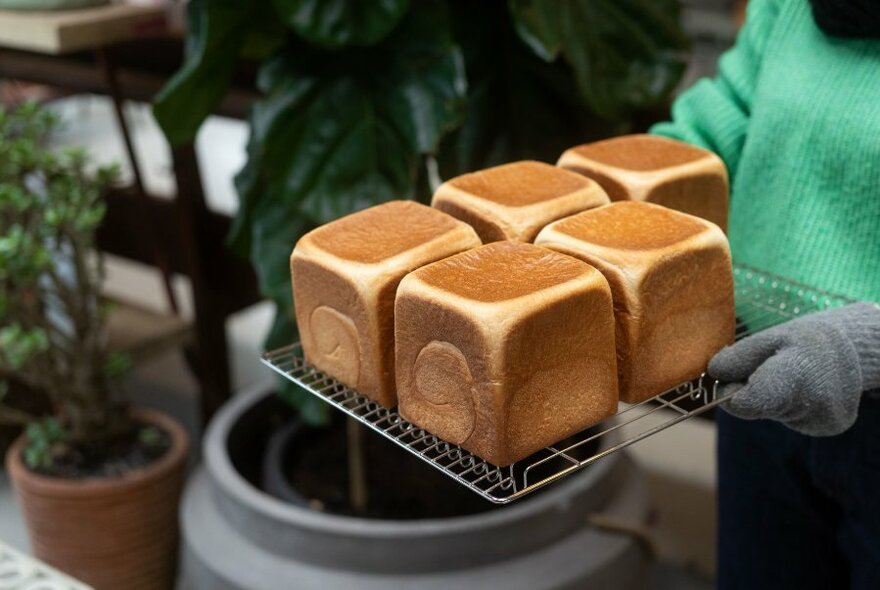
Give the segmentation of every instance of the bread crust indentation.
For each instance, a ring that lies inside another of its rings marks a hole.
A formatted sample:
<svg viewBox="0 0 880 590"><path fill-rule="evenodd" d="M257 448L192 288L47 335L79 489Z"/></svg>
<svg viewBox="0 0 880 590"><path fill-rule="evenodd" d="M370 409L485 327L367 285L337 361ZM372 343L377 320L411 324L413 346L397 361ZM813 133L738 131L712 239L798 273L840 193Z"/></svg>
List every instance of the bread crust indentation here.
<svg viewBox="0 0 880 590"><path fill-rule="evenodd" d="M360 371L360 357L358 333L355 323L350 317L329 306L318 306L312 311L309 321L311 333L315 343L312 355L318 354L319 359L310 359L313 363L317 362L323 366L327 372L331 372L340 382L357 385Z"/></svg>
<svg viewBox="0 0 880 590"><path fill-rule="evenodd" d="M436 434L451 443L461 444L467 441L473 433L475 425L474 398L474 381L466 356L452 343L434 340L424 346L417 356L413 368L415 389L422 401L429 403L434 414L440 414L439 426L435 426Z"/></svg>

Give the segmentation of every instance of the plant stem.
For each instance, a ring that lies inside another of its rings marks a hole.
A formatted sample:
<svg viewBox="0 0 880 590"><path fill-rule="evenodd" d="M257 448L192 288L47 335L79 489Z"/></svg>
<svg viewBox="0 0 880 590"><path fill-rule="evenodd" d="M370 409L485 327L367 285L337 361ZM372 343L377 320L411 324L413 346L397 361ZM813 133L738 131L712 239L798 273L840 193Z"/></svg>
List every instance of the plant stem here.
<svg viewBox="0 0 880 590"><path fill-rule="evenodd" d="M356 419L347 418L347 436L349 483L349 490L350 502L355 514L363 514L366 510L368 499L368 492L366 474L366 461L363 442L363 429Z"/></svg>

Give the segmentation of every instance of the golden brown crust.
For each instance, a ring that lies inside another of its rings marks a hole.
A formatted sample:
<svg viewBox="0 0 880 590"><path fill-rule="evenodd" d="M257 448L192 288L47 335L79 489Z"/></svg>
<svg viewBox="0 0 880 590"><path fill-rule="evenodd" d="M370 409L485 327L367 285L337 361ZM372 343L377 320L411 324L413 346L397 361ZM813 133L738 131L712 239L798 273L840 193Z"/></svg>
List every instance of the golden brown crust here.
<svg viewBox="0 0 880 590"><path fill-rule="evenodd" d="M517 461L603 420L616 412L618 404L614 342L614 321L611 309L611 295L607 288L596 288L540 308L513 324L507 337L502 374L511 387L507 396L506 441L507 455L502 464Z"/></svg>
<svg viewBox="0 0 880 590"><path fill-rule="evenodd" d="M484 245L493 242L506 240L507 237L503 229L485 213L465 206L451 199L438 199L434 202L433 207L458 219L472 226Z"/></svg>
<svg viewBox="0 0 880 590"><path fill-rule="evenodd" d="M620 400L631 403L641 401L699 376L713 354L733 339L734 321L732 268L726 240L718 228L703 220L646 203L622 202L580 214L579 224L564 220L550 225L538 235L536 243L582 259L598 268L609 282L614 302ZM613 226L606 236L590 224L583 223L583 217L594 217L600 228L616 210L641 211L620 227ZM651 236L618 241L627 231L636 236ZM643 249L633 250L631 241L639 241Z"/></svg>
<svg viewBox="0 0 880 590"><path fill-rule="evenodd" d="M733 341L735 326L731 265L729 254L724 250L706 248L683 251L679 256L660 259L643 278L640 287L640 301L639 344L631 358L631 385L620 399L627 402L637 402L699 377L714 354Z"/></svg>
<svg viewBox="0 0 880 590"><path fill-rule="evenodd" d="M523 161L496 167L457 177L441 185L434 194L431 205L472 225L484 243L502 240L531 242L543 226L556 219L610 202L600 185L581 175L539 162Z"/></svg>
<svg viewBox="0 0 880 590"><path fill-rule="evenodd" d="M670 209L647 203L632 201L621 201L581 213L562 220L555 225L556 230L577 239L604 247L628 250L649 250L671 246L706 230L705 223L698 219L682 215Z"/></svg>
<svg viewBox="0 0 880 590"><path fill-rule="evenodd" d="M496 302L528 295L586 274L590 269L576 260L546 249L516 242L505 241L493 243L446 259L424 267L415 272L419 279L436 288L474 301Z"/></svg>
<svg viewBox="0 0 880 590"><path fill-rule="evenodd" d="M308 238L318 248L344 260L362 263L376 263L411 249L449 232L457 226L454 219L431 208L412 201L391 201L344 217L320 227L308 234Z"/></svg>
<svg viewBox="0 0 880 590"><path fill-rule="evenodd" d="M354 214L311 232L299 241L291 257L291 268L296 316L305 355L310 363L353 389L385 406L394 406L396 402L394 367L394 298L399 281L409 272L418 267L481 244L474 231L460 221L426 206L407 202L393 202ZM412 236L419 236L422 241L414 241Z"/></svg>
<svg viewBox="0 0 880 590"><path fill-rule="evenodd" d="M504 242L479 247L477 257L468 252L411 273L400 284L395 309L395 328L399 411L407 420L497 465L508 465L608 417L616 411L617 399L614 324L609 286L599 272L580 261L527 244ZM506 278L514 287L488 298L454 285L470 283L486 275ZM534 268L542 260L557 270ZM460 275L450 274L449 267L465 269ZM544 273L535 283L535 272Z"/></svg>
<svg viewBox="0 0 880 590"><path fill-rule="evenodd" d="M478 323L478 319L444 302L432 301L423 297L418 291L407 289L408 281L404 281L400 287L395 306L395 332L396 370L400 414L407 420L454 444L467 444L468 448L488 451L498 446L495 400L497 388L491 377L493 344L486 336ZM453 357L464 359L465 363L457 372L452 368L449 372L454 382L444 386L423 383L425 376L420 370L425 366L417 361L425 354L429 354L428 360L438 360L430 351L441 345ZM442 387L443 391L434 393L424 390L431 385ZM478 419L482 428L476 429Z"/></svg>
<svg viewBox="0 0 880 590"><path fill-rule="evenodd" d="M595 181L602 187L611 202L629 200L632 198L629 188L623 182L618 180L613 174L607 173L602 170L597 169L574 162L569 164L559 164L563 168L582 175Z"/></svg>
<svg viewBox="0 0 880 590"><path fill-rule="evenodd" d="M720 174L716 171L690 175L687 182L683 182L679 179L672 179L661 182L651 189L646 196L646 201L690 214L710 221L718 225L726 234L728 219L728 186L726 174Z"/></svg>
<svg viewBox="0 0 880 590"><path fill-rule="evenodd" d="M614 167L635 171L652 171L689 163L706 157L708 152L700 148L681 142L662 137L643 134L637 134L613 138L579 146L571 149L578 155L584 158Z"/></svg>
<svg viewBox="0 0 880 590"><path fill-rule="evenodd" d="M600 184L614 201L631 200L652 202L709 220L726 231L728 204L728 180L726 167L718 156L707 150L666 138L646 135L629 135L568 149L559 159L559 166L590 178Z"/></svg>
<svg viewBox="0 0 880 590"><path fill-rule="evenodd" d="M618 390L621 396L621 401L628 401L623 398L629 395L631 378L630 361L637 347L637 322L629 320L640 315L640 305L636 292L632 287L632 281L627 273L627 269L614 264L578 245L557 243L552 241L545 242L540 236L541 246L553 249L583 261L600 271L609 284L615 322L615 339L618 374Z"/></svg>
<svg viewBox="0 0 880 590"><path fill-rule="evenodd" d="M364 298L360 297L352 280L333 271L316 261L294 255L291 261L291 268L297 325L307 361L317 368L334 377L342 383L358 390L383 403L389 402L394 383L383 377L378 360L381 340L371 329L371 313ZM334 331L335 349L318 330L327 324L316 323L315 314L328 317L332 311L340 330ZM347 338L342 325L347 322L353 331L352 338Z"/></svg>
<svg viewBox="0 0 880 590"><path fill-rule="evenodd" d="M582 177L548 164L535 161L522 161L498 166L459 176L449 181L450 185L466 193L503 205L517 207L531 205L553 199L589 187L588 182Z"/></svg>

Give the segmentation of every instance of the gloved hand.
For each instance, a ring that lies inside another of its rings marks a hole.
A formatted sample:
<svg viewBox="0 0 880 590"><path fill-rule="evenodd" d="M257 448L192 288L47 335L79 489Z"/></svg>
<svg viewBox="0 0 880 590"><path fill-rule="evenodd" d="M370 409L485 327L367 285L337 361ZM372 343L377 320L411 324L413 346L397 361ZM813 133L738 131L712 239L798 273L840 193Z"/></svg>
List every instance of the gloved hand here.
<svg viewBox="0 0 880 590"><path fill-rule="evenodd" d="M774 419L801 433L812 436L830 436L843 432L854 423L862 393L880 387L880 307L872 303L857 303L840 308L808 315L755 334L721 350L711 361L708 368L709 374L725 383L719 391L723 395L736 390L724 408L733 415L747 419Z"/></svg>

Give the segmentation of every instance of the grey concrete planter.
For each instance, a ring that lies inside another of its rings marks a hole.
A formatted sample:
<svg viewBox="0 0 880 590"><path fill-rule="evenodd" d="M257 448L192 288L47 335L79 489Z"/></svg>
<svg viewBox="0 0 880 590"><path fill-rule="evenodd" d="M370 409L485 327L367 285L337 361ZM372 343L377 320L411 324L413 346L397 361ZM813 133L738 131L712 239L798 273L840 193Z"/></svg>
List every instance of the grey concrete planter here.
<svg viewBox="0 0 880 590"><path fill-rule="evenodd" d="M595 529L587 524L589 515L598 512L622 515L632 523L645 519L647 504L643 481L626 455L618 452L540 493L503 508L480 514L452 518L417 520L379 520L332 515L285 503L260 491L245 479L230 458L239 443L264 430L268 407L273 403L270 392L256 391L236 397L215 416L204 439L204 464L190 480L183 500L184 568L187 587L195 590L362 589L417 588L421 590L464 588L548 589L579 588L624 590L643 587L650 558L638 541L627 535Z"/></svg>

